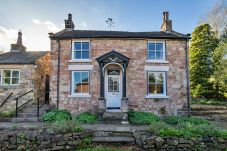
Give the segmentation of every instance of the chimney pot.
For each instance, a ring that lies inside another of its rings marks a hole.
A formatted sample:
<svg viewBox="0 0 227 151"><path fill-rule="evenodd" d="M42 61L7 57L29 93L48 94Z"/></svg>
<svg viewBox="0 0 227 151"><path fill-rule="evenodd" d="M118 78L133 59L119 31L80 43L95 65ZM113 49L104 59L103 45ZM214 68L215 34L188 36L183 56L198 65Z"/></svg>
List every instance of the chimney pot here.
<svg viewBox="0 0 227 151"><path fill-rule="evenodd" d="M162 31L172 31L172 20L169 20L169 13L170 12L167 11L163 12L163 22L161 28Z"/></svg>
<svg viewBox="0 0 227 151"><path fill-rule="evenodd" d="M66 20L65 21L65 29L69 30L73 30L75 26L74 25L74 24L72 20L72 14L69 13L68 15L68 19Z"/></svg>
<svg viewBox="0 0 227 151"><path fill-rule="evenodd" d="M18 34L17 43L15 44L11 44L11 50L9 51L14 52L21 52L26 51L26 47L24 45L23 47L22 40L22 31L20 30L19 29Z"/></svg>

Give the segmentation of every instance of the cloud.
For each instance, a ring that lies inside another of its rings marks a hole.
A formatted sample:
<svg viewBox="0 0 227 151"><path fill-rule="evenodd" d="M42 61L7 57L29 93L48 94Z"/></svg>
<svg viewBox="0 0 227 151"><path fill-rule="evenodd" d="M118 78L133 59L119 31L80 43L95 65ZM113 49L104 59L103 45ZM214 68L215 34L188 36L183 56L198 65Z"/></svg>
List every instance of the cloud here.
<svg viewBox="0 0 227 151"><path fill-rule="evenodd" d="M0 51L9 51L10 47L10 44L15 43L16 43L17 39L17 37L18 29L14 29L8 28L1 26L0 27Z"/></svg>
<svg viewBox="0 0 227 151"><path fill-rule="evenodd" d="M34 24L41 25L45 26L47 28L48 32L56 32L60 31L63 27L62 28L62 23L61 25L57 25L54 23L50 21L41 21L38 19L34 19L32 20Z"/></svg>
<svg viewBox="0 0 227 151"><path fill-rule="evenodd" d="M88 26L86 22L81 22L83 23L79 24L78 30L79 29L85 30L88 29ZM77 28L77 27L76 26L76 28Z"/></svg>

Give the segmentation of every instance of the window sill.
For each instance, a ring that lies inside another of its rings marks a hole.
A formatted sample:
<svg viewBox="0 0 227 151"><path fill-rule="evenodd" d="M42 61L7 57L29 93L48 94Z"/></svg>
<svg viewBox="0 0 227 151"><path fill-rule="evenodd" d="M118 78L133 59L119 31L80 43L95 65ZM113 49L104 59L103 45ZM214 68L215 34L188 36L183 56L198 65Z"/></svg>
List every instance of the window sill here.
<svg viewBox="0 0 227 151"><path fill-rule="evenodd" d="M169 97L170 96L162 95L146 95L146 98L161 98L168 99Z"/></svg>
<svg viewBox="0 0 227 151"><path fill-rule="evenodd" d="M75 63L86 62L90 62L88 63L93 62L91 60L87 59L79 59L75 60L69 60L68 62Z"/></svg>
<svg viewBox="0 0 227 151"><path fill-rule="evenodd" d="M92 96L89 94L71 94L73 95L68 95L68 97L73 98L90 98Z"/></svg>
<svg viewBox="0 0 227 151"><path fill-rule="evenodd" d="M168 64L170 62L166 60L146 60L147 63L164 63Z"/></svg>

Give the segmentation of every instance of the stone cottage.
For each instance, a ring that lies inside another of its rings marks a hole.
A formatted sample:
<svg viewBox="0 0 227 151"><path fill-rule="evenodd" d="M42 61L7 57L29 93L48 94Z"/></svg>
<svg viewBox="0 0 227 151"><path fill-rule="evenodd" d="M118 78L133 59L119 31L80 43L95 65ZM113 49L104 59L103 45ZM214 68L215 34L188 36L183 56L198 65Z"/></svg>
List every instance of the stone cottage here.
<svg viewBox="0 0 227 151"><path fill-rule="evenodd" d="M187 55L188 51L188 41L189 37L183 34L176 32L172 29L172 22L169 18L169 12L163 12L163 23L161 27L161 31L149 32L104 31L90 30L82 30L74 29L74 25L71 14L68 15L68 19L65 22L65 29L55 34L50 33L51 47L50 57L51 55L50 80L51 93L50 95L52 102L62 109L67 109L76 114L85 111L95 111L102 109L106 112L121 112L127 109L132 109L142 111L152 112L156 114L161 114L163 113L173 115L177 114L177 111L187 105L189 95L188 88L189 84L188 77Z"/></svg>
<svg viewBox="0 0 227 151"><path fill-rule="evenodd" d="M48 80L49 82L50 60L50 55L49 51L26 51L26 47L22 43L22 32L19 30L18 35L17 44L11 44L11 51L7 52L0 55L0 104L6 99L9 94L13 92L13 94L9 100L9 103L14 98L28 91L33 90L33 92L28 94L26 99L21 98L20 103L21 105L23 101L28 101L28 99L32 99L38 96L46 91L46 89L49 89ZM10 103L16 103L14 101Z"/></svg>

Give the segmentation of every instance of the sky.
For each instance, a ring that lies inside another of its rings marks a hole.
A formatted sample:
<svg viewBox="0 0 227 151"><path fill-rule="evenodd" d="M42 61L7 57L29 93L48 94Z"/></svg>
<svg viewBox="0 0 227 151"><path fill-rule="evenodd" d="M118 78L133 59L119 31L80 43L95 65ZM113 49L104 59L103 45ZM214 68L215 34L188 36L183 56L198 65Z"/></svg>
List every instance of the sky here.
<svg viewBox="0 0 227 151"><path fill-rule="evenodd" d="M193 30L198 24L199 19L207 13L218 0L0 0L0 50L9 51L10 49L10 44L16 43L18 29L21 29L23 34L23 43L29 51L45 51L50 50L50 40L48 34L50 32L58 32L64 28L64 20L67 19L67 14L71 13L75 25L75 29L84 30L109 30L106 21L109 18L113 18L114 24L112 30L125 31L160 31L160 27L162 23L162 11L169 11L171 19L173 23L173 30L186 34L187 33L192 33Z"/></svg>

